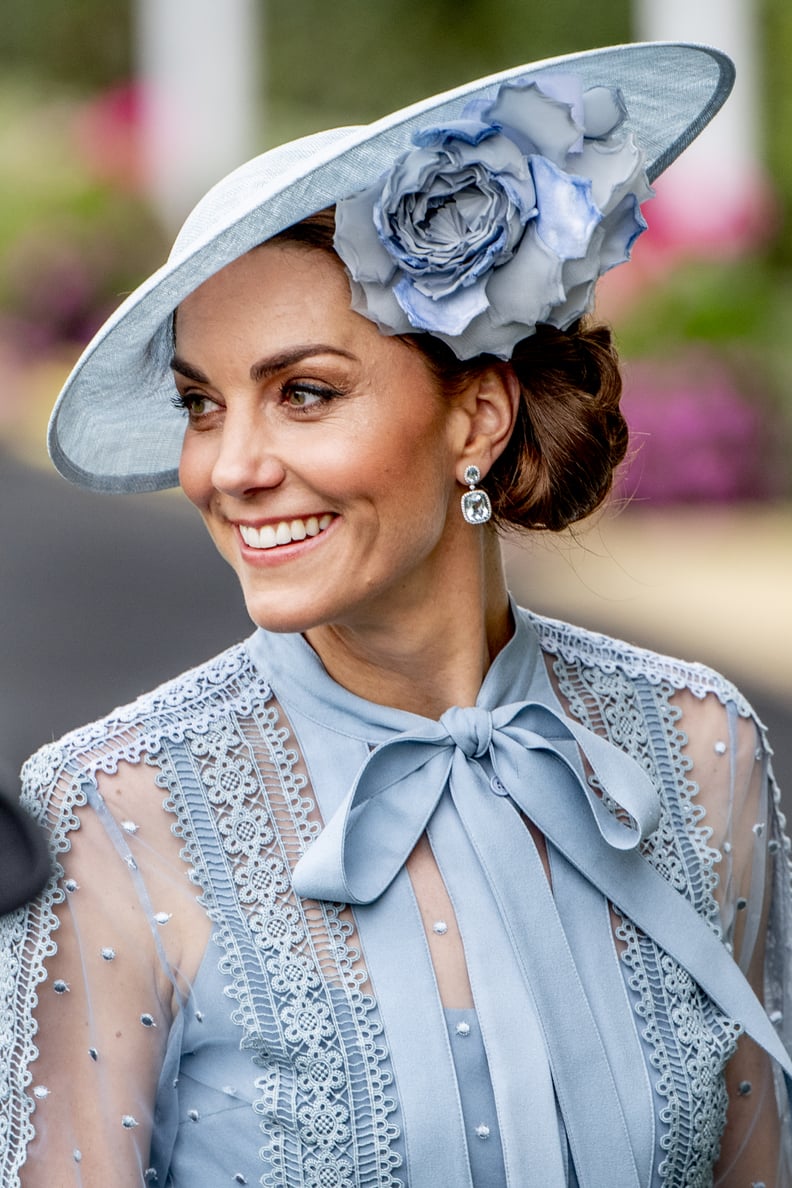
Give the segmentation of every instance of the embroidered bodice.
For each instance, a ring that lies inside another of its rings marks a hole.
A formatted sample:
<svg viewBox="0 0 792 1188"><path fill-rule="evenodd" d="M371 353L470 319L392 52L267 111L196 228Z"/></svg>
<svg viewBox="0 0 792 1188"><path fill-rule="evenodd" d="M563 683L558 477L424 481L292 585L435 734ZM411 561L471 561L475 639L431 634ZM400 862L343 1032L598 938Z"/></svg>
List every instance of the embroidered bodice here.
<svg viewBox="0 0 792 1188"><path fill-rule="evenodd" d="M711 672L516 610L517 632L491 668L475 709L451 710L437 723L363 701L334 684L302 637L258 632L244 644L38 753L26 766L26 803L51 831L57 874L39 900L0 922L0 1181L4 1186L91 1183L185 1185L260 1184L280 1188L591 1185L701 1188L712 1183L790 1185L790 1123L783 1075L765 1049L792 1038L787 936L791 927L789 858L763 734L735 689ZM445 1009L406 859L420 836L426 836L453 908L453 920L436 919L429 931L460 930L474 1010ZM527 821L545 838L546 869Z"/></svg>

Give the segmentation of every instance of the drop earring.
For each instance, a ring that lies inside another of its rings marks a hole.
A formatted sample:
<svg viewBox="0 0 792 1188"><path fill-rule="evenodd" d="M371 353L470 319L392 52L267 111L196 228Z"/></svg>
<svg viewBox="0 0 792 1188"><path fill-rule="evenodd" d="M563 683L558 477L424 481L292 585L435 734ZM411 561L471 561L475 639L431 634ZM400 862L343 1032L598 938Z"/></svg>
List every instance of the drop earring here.
<svg viewBox="0 0 792 1188"><path fill-rule="evenodd" d="M481 480L481 473L478 467L474 465L469 465L464 472L464 481L468 484L470 489L461 496L461 506L463 517L471 525L482 525L489 521L492 515L491 501L486 491L476 488L476 484Z"/></svg>

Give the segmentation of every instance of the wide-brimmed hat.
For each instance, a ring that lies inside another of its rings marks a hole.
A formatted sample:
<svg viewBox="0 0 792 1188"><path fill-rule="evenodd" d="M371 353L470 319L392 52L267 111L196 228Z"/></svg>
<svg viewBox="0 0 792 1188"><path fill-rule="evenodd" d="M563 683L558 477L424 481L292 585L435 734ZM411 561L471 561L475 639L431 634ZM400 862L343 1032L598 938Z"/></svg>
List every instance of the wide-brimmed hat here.
<svg viewBox="0 0 792 1188"><path fill-rule="evenodd" d="M501 72L404 108L369 125L320 132L266 152L234 171L209 191L185 222L166 264L134 291L102 327L77 362L56 404L49 427L49 451L59 473L83 487L104 492L149 491L178 485L178 459L186 421L173 404L174 387L169 365L172 349L172 314L181 301L221 268L291 225L370 187L428 132L495 101L504 84L542 85L552 94L572 74L585 90L603 87L618 95L632 143L638 147L648 180L653 181L701 131L727 98L734 79L733 65L725 55L709 47L674 43L628 44L559 57Z"/></svg>

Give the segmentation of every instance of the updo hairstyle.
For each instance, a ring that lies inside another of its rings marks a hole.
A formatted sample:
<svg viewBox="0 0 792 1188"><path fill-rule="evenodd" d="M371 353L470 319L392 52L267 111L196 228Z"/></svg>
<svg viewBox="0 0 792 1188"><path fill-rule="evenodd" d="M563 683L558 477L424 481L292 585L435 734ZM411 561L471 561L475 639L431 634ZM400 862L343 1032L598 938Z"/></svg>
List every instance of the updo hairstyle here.
<svg viewBox="0 0 792 1188"><path fill-rule="evenodd" d="M482 482L492 501L494 523L500 528L559 531L585 518L600 506L611 489L615 470L626 454L629 430L619 408L622 384L617 355L608 326L580 320L564 331L541 323L534 334L519 341L508 364L487 353L462 362L444 342L426 333L402 335L401 340L421 353L443 392L456 393L485 369L511 367L518 378L522 396L514 429L507 446ZM336 255L332 244L336 222L332 206L277 234L270 242L298 243Z"/></svg>

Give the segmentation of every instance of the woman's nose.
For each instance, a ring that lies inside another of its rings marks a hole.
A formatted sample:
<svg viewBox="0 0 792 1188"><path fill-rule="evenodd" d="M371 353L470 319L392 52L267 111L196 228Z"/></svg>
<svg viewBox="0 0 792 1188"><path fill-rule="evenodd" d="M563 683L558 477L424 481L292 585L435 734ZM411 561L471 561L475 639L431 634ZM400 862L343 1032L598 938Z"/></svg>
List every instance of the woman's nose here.
<svg viewBox="0 0 792 1188"><path fill-rule="evenodd" d="M265 428L256 416L229 408L225 416L217 453L212 470L212 483L215 489L238 498L245 498L259 490L278 486L285 476L285 468L274 449Z"/></svg>

